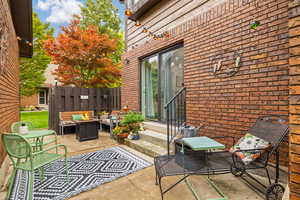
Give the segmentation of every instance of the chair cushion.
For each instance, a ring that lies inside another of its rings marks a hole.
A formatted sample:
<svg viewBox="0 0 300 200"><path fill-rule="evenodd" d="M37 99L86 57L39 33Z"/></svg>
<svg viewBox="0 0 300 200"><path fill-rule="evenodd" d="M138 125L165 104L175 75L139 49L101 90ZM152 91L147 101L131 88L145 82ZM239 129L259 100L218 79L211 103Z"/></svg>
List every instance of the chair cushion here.
<svg viewBox="0 0 300 200"><path fill-rule="evenodd" d="M77 115L72 115L72 120L77 121L82 120L83 119L83 115L81 114L75 114Z"/></svg>
<svg viewBox="0 0 300 200"><path fill-rule="evenodd" d="M62 121L61 123L64 125L74 125L77 124L73 121Z"/></svg>
<svg viewBox="0 0 300 200"><path fill-rule="evenodd" d="M231 146L230 152L231 152L238 156L244 163L246 165L250 164L250 163L258 158L271 146L269 142L268 142L249 133L246 134L241 138L240 139L232 148ZM262 149L260 150L256 150L244 152L239 152L239 150L250 150L252 149Z"/></svg>
<svg viewBox="0 0 300 200"><path fill-rule="evenodd" d="M102 119L101 122L103 124L110 125L110 119Z"/></svg>

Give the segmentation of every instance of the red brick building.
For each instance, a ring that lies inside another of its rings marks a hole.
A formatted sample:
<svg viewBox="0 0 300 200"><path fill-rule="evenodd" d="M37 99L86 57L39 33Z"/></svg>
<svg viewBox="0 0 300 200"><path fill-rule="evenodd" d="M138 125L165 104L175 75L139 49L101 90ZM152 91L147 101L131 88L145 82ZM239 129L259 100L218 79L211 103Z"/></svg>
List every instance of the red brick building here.
<svg viewBox="0 0 300 200"><path fill-rule="evenodd" d="M10 130L10 125L14 122L19 120L19 107L20 103L19 92L19 55L23 56L30 57L33 49L25 43L25 37L27 41L32 41L31 16L31 1L27 0L22 1L8 0L0 0L0 134ZM1 141L0 142L0 186L3 180L2 176L6 167L2 165L5 155ZM18 44L17 35L22 39Z"/></svg>
<svg viewBox="0 0 300 200"><path fill-rule="evenodd" d="M20 106L25 109L33 106L34 108L43 109L47 110L49 105L49 90L56 85L60 85L60 83L56 80L54 75L51 73L53 73L56 68L57 70L58 65L50 64L48 64L48 66L44 73L45 80L43 84L39 89L39 91L35 94L31 96L22 96Z"/></svg>
<svg viewBox="0 0 300 200"><path fill-rule="evenodd" d="M186 99L187 123L197 126L201 124L205 125L202 134L210 136L223 135L228 135L240 138L260 115L279 115L290 120L291 126L290 143L286 142L281 149L281 164L290 166L290 174L291 199L300 199L300 127L300 73L299 44L300 10L299 1L279 0L198 0L166 1L139 0L126 2L133 12L132 20L127 19L126 28L126 35L127 51L123 56L124 66L123 70L122 105L128 105L131 109L140 110L149 120L165 121L163 106L184 84L187 91ZM251 29L250 25L258 22L261 24L255 29ZM169 33L169 37L158 38L165 32ZM137 20L143 26L137 26L133 20ZM221 66L220 71L215 69Z"/></svg>

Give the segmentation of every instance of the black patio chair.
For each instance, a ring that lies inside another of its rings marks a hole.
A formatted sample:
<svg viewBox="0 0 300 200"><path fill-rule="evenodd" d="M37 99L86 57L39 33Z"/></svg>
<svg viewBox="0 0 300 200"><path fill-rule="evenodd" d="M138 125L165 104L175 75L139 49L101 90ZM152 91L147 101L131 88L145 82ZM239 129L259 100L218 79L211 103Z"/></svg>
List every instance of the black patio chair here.
<svg viewBox="0 0 300 200"><path fill-rule="evenodd" d="M228 151L218 151L206 152L205 156L203 156L203 152L193 152L192 150L185 146L184 154L181 153L179 145L175 146L175 154L171 155L157 156L154 161L156 172L156 184L160 186L161 196L163 200L163 195L191 175L214 175L230 173L247 181L251 185L259 191L265 194L266 200L281 200L285 188L279 183L279 147L288 133L288 126L285 120L277 116L265 116L263 117L259 117L255 123L248 132L253 135L262 139L270 143L271 147L263 152L259 158L247 165L244 164L236 154ZM251 170L255 170L257 169L261 169L265 170L270 185L264 185L247 171ZM169 176L176 176L179 175L183 175L183 177L169 188L163 190L162 185L162 178ZM275 155L275 166L276 172L275 177L275 181L272 183L268 169L270 159L272 155ZM235 141L234 137L228 136L220 136L218 137L210 137L213 139L224 139L228 138L232 141L232 145L234 145ZM261 185L263 189L256 186L245 179L246 177L250 178L260 185ZM239 150L242 151L256 151L261 149L248 149L246 150Z"/></svg>
<svg viewBox="0 0 300 200"><path fill-rule="evenodd" d="M245 180L256 189L261 192L264 193L267 200L281 200L285 189L279 182L279 156L280 158L279 150L279 146L282 144L289 132L287 122L283 119L277 116L266 116L258 118L258 119L254 125L248 132L253 135L262 139L263 139L271 144L271 148L268 149L261 153L261 155L259 158L247 165L246 165L234 154L232 154L232 158L233 162L230 170L232 174ZM264 169L266 173L268 179L269 185L262 184L259 180L249 173L247 172L250 170L254 170L257 169ZM270 165L270 160L273 154L275 157L275 179L273 183L272 182L269 171L267 167ZM245 176L249 177L265 189L263 190L246 180ZM241 152L251 151L252 152L261 149L251 149L247 150L238 150Z"/></svg>

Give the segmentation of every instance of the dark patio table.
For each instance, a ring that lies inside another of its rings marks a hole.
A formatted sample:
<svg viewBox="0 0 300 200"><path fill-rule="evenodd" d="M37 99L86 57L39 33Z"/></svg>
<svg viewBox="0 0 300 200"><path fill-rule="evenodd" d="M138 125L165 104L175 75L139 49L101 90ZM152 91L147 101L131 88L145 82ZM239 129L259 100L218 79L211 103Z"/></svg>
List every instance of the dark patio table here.
<svg viewBox="0 0 300 200"><path fill-rule="evenodd" d="M211 161L219 158L211 155L212 150L224 150L226 146L210 138L206 137L193 137L191 138L183 138L181 151L176 152L175 155L167 155L155 157L154 161L156 170L156 183L159 184L162 198L163 200L163 195L184 180L187 185L196 199L199 200L201 199L191 184L188 180L189 175L207 175L207 179L208 183L212 186L221 197L214 199L209 200L226 200L228 199L224 194L214 183L208 175L214 174L214 165ZM174 176L177 175L184 175L181 179L167 189L163 191L161 183L161 178L169 176ZM196 151L198 153L189 154L184 150L187 145L192 151ZM227 172L229 171L228 166L226 164Z"/></svg>
<svg viewBox="0 0 300 200"><path fill-rule="evenodd" d="M76 125L76 139L80 141L92 140L93 139L98 139L98 134L99 120L97 119L91 119L93 120L83 121L75 121Z"/></svg>

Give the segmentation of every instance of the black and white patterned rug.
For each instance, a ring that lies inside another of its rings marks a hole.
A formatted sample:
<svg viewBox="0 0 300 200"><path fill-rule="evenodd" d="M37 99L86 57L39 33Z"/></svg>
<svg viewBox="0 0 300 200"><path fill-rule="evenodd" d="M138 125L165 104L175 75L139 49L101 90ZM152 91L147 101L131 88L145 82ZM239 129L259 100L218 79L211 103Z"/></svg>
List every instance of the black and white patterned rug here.
<svg viewBox="0 0 300 200"><path fill-rule="evenodd" d="M58 200L65 199L98 186L104 183L109 182L119 177L121 177L152 165L150 163L142 159L120 147L113 147L95 152L84 154L77 156L71 157L68 159L69 179L69 184L66 180L64 160L59 160L51 164L49 164L44 167L45 171L45 179L40 182L38 170L35 172L34 189L34 200ZM17 173L14 184L14 188L10 200L24 200L28 199L29 173L19 170Z"/></svg>

